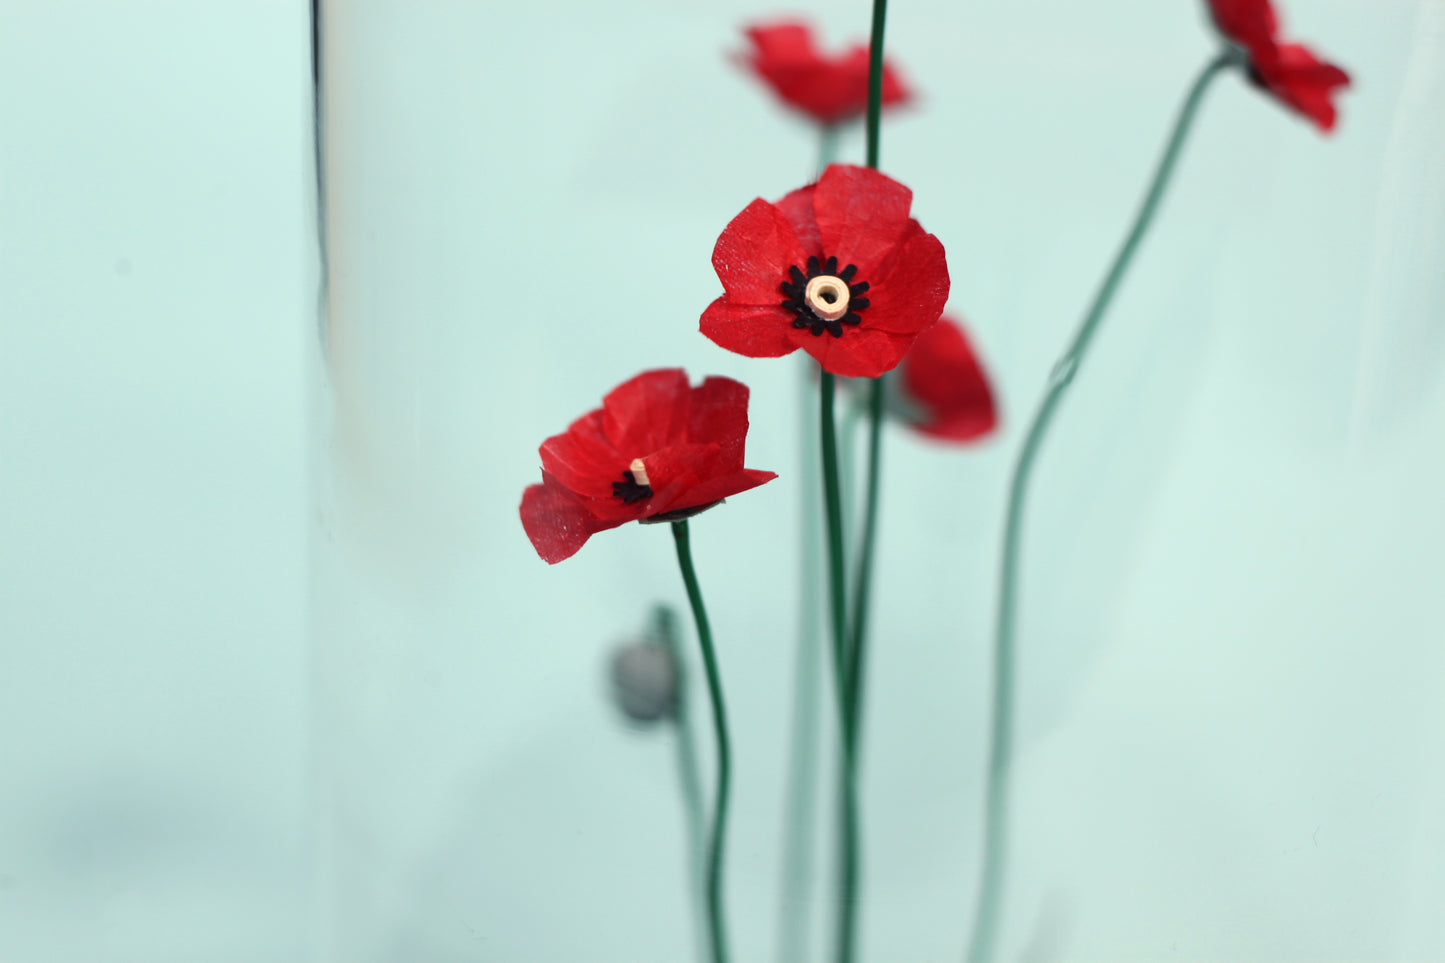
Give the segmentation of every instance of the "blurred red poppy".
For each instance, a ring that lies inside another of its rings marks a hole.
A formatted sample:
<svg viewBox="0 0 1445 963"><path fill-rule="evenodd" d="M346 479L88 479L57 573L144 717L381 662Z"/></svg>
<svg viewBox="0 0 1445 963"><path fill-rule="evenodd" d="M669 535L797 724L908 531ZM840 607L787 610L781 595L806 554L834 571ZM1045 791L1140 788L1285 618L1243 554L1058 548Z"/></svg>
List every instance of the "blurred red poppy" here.
<svg viewBox="0 0 1445 963"><path fill-rule="evenodd" d="M633 521L672 521L698 513L732 495L754 488L776 477L774 473L743 468L749 389L731 378L711 377L691 388L682 369L662 369L642 373L611 391L599 407L573 423L566 432L547 439L540 448L543 482L526 488L519 511L524 528L540 557L551 565L575 554L592 534Z"/></svg>
<svg viewBox="0 0 1445 963"><path fill-rule="evenodd" d="M728 224L715 245L712 262L725 291L701 316L701 332L726 349L751 357L778 357L803 347L829 373L852 377L876 377L898 365L920 333L939 319L950 286L943 245L910 217L911 190L871 168L831 164L817 183L792 192L775 204L757 198Z"/></svg>
<svg viewBox="0 0 1445 963"><path fill-rule="evenodd" d="M1350 82L1349 75L1340 67L1321 60L1303 45L1279 42L1279 18L1268 0L1208 0L1211 13L1220 31L1227 39L1243 48L1249 54L1249 74L1251 81L1271 94L1282 103L1309 119L1324 131L1333 130L1338 115L1333 101L1336 90L1346 88Z"/></svg>
<svg viewBox="0 0 1445 963"><path fill-rule="evenodd" d="M961 443L974 441L992 432L998 424L998 415L992 388L966 333L958 322L946 316L920 334L899 368L899 398L902 418L917 432L940 440Z"/></svg>
<svg viewBox="0 0 1445 963"><path fill-rule="evenodd" d="M752 69L785 104L824 125L832 125L858 117L865 112L868 98L869 52L867 45L855 45L836 55L825 55L816 48L810 25L793 20L749 26L744 32L753 45L750 50L736 55L736 59ZM907 103L912 97L894 66L885 60L883 71L882 104L885 108Z"/></svg>

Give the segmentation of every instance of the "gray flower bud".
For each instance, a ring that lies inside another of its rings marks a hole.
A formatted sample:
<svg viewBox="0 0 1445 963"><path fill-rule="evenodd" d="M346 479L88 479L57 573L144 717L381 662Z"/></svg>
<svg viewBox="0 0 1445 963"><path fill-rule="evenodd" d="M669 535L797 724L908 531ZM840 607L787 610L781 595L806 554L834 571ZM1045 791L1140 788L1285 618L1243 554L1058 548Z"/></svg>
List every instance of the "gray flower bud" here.
<svg viewBox="0 0 1445 963"><path fill-rule="evenodd" d="M640 723L652 723L675 714L678 700L679 672L667 644L651 639L645 639L624 645L615 652L611 661L611 680L614 701L627 718Z"/></svg>

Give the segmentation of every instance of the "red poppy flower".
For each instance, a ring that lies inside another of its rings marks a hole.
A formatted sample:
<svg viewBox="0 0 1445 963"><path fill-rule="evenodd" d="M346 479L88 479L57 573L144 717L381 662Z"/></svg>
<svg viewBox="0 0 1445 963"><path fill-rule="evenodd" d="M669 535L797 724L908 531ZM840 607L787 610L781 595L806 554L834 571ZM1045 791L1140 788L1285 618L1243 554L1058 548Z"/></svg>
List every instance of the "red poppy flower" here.
<svg viewBox="0 0 1445 963"><path fill-rule="evenodd" d="M1270 54L1254 58L1251 79L1287 106L1310 119L1322 130L1329 131L1336 125L1337 113L1333 100L1335 90L1346 88L1350 82L1349 75L1338 66L1318 59L1306 46L1294 44L1279 44Z"/></svg>
<svg viewBox="0 0 1445 963"><path fill-rule="evenodd" d="M775 204L757 198L727 225L715 245L712 261L725 292L701 316L701 332L724 348L751 357L778 357L803 347L829 373L853 377L876 377L898 365L921 332L938 319L948 296L949 278L942 244L910 217L911 190L875 170L847 165L830 165L817 183L792 192Z"/></svg>
<svg viewBox="0 0 1445 963"><path fill-rule="evenodd" d="M993 431L999 421L991 386L963 328L951 318L943 317L920 335L899 369L899 394L903 416L914 430L937 439L955 442L973 441Z"/></svg>
<svg viewBox="0 0 1445 963"><path fill-rule="evenodd" d="M784 103L824 125L831 125L860 116L867 110L870 50L866 44L855 45L834 56L822 54L816 48L810 27L806 23L785 21L751 26L744 31L752 44L752 50L737 55L737 59L752 69ZM912 96L893 65L885 60L882 81L882 105L886 107L907 103Z"/></svg>
<svg viewBox="0 0 1445 963"><path fill-rule="evenodd" d="M1320 60L1304 45L1279 43L1279 20L1269 0L1207 0L1216 25L1228 40L1241 46L1249 54L1250 80L1285 105L1308 118L1324 131L1333 129L1337 117L1333 99L1335 91L1349 86L1349 75L1336 65Z"/></svg>
<svg viewBox="0 0 1445 963"><path fill-rule="evenodd" d="M551 565L571 556L594 534L633 521L670 521L694 515L729 496L756 487L776 477L774 473L743 468L749 388L728 378L711 377L693 389L681 368L647 371L617 387L604 398L603 405L574 422L565 433L548 438L540 447L543 481L526 489L519 509L523 526L539 555Z"/></svg>

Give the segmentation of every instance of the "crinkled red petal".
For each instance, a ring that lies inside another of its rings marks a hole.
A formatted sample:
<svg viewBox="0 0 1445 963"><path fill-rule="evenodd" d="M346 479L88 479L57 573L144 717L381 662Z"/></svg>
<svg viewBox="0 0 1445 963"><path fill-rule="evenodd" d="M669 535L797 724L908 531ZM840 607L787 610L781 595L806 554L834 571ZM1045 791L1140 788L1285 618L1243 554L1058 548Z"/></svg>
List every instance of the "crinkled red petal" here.
<svg viewBox="0 0 1445 963"><path fill-rule="evenodd" d="M783 356L797 349L790 337L793 314L779 306L752 306L731 304L726 297L719 297L701 315L700 332L723 348L745 356L758 358Z"/></svg>
<svg viewBox="0 0 1445 963"><path fill-rule="evenodd" d="M813 200L816 184L810 184L790 192L775 204L788 221L806 255L823 256L820 232L813 206Z"/></svg>
<svg viewBox="0 0 1445 963"><path fill-rule="evenodd" d="M575 554L593 533L622 525L625 520L606 521L596 518L578 497L551 476L544 472L543 483L530 486L525 490L519 512L524 529L540 557L549 564L555 564Z"/></svg>
<svg viewBox="0 0 1445 963"><path fill-rule="evenodd" d="M678 368L647 371L618 386L603 399L603 427L608 438L619 452L630 460L686 440L691 390L685 372Z"/></svg>
<svg viewBox="0 0 1445 963"><path fill-rule="evenodd" d="M941 315L949 294L950 282L943 245L932 234L920 234L908 241L891 264L891 270L875 282L867 293L871 305L861 313L862 328L903 335L914 336L935 322Z"/></svg>
<svg viewBox="0 0 1445 963"><path fill-rule="evenodd" d="M877 268L908 229L912 192L907 187L872 169L850 165L835 164L828 167L818 182L813 204L824 254L838 257L840 265L855 264L859 277L874 282Z"/></svg>
<svg viewBox="0 0 1445 963"><path fill-rule="evenodd" d="M574 422L567 432L547 439L539 449L543 470L553 476L563 485L574 492L588 497L605 497L611 494L610 482L618 480L630 460L617 451L603 431L601 411L594 411Z"/></svg>
<svg viewBox="0 0 1445 963"><path fill-rule="evenodd" d="M643 461L654 495L644 506L647 515L693 505L689 493L701 480L728 472L719 445L689 442L668 447L652 453Z"/></svg>
<svg viewBox="0 0 1445 963"><path fill-rule="evenodd" d="M746 435L749 425L747 410L750 389L733 379L722 377L709 377L698 387L693 389L688 434L691 441L709 443L718 446L720 464L729 472L743 468Z"/></svg>
<svg viewBox="0 0 1445 963"><path fill-rule="evenodd" d="M665 511L675 511L707 504L757 487L777 477L773 472L745 469L733 473L704 480L689 489L684 497L677 499Z"/></svg>
<svg viewBox="0 0 1445 963"><path fill-rule="evenodd" d="M779 286L788 279L787 266L806 262L806 254L786 217L776 206L757 198L729 223L716 242L712 260L717 275L724 287L726 301L736 305L777 305L784 299Z"/></svg>
<svg viewBox="0 0 1445 963"><path fill-rule="evenodd" d="M914 334L903 335L870 329L864 325L846 328L841 338L835 338L826 333L816 337L806 330L794 331L794 337L798 345L815 358L823 369L833 374L846 377L878 377L895 367L908 352L915 338Z"/></svg>

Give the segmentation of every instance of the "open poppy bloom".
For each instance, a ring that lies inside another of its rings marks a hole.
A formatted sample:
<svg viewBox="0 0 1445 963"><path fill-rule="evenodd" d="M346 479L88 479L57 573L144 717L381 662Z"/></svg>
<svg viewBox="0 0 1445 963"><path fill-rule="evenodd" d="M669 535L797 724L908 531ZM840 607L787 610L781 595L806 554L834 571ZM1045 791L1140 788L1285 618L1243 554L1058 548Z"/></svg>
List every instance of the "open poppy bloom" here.
<svg viewBox="0 0 1445 963"><path fill-rule="evenodd" d="M519 509L523 526L540 557L551 565L571 556L594 534L633 521L671 522L701 512L727 497L755 487L777 477L774 473L743 468L749 388L729 378L711 377L694 389L680 368L646 371L616 388L604 398L603 405L574 422L565 433L548 438L540 447L543 481L526 489Z"/></svg>
<svg viewBox="0 0 1445 963"><path fill-rule="evenodd" d="M751 357L779 357L803 347L827 372L847 377L877 377L899 364L918 336L941 316L950 283L942 244L910 217L911 190L869 167L829 165L818 182L791 192L775 204L757 198L728 224L716 242L712 262L725 291L701 316L701 332L723 348Z"/></svg>
<svg viewBox="0 0 1445 963"><path fill-rule="evenodd" d="M1337 115L1333 101L1335 90L1347 87L1350 81L1348 74L1337 66L1319 59L1306 46L1278 42L1279 20L1269 0L1207 0L1217 26L1227 39L1243 48L1249 54L1250 80L1288 107L1308 118L1324 131L1333 130Z"/></svg>
<svg viewBox="0 0 1445 963"><path fill-rule="evenodd" d="M992 432L998 424L998 415L991 386L963 328L954 320L946 316L920 334L899 368L897 390L899 413L913 430L936 439L953 442L971 442Z"/></svg>
<svg viewBox="0 0 1445 963"><path fill-rule="evenodd" d="M855 45L835 56L824 55L816 48L811 29L807 24L793 21L752 25L744 30L752 45L752 50L737 55L737 59L752 69L785 104L824 125L832 125L861 116L867 110L870 50L866 44ZM912 96L893 66L885 60L882 81L882 106L887 107L906 103Z"/></svg>

